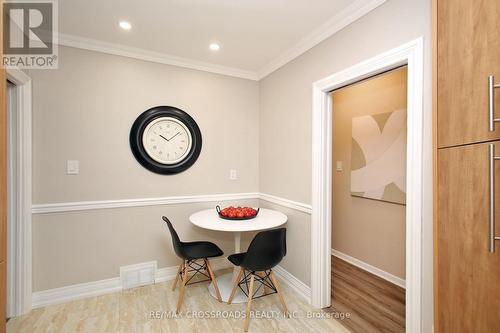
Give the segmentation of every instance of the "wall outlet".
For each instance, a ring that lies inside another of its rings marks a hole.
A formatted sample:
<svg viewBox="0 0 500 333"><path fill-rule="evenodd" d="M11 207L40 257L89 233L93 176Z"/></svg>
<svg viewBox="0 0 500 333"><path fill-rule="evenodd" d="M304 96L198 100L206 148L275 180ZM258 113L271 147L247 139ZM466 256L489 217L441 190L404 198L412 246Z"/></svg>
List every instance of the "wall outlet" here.
<svg viewBox="0 0 500 333"><path fill-rule="evenodd" d="M67 174L70 175L74 175L79 174L79 161L77 160L67 160Z"/></svg>
<svg viewBox="0 0 500 333"><path fill-rule="evenodd" d="M238 179L237 170L233 169L231 169L229 173L229 179L232 180L236 180Z"/></svg>

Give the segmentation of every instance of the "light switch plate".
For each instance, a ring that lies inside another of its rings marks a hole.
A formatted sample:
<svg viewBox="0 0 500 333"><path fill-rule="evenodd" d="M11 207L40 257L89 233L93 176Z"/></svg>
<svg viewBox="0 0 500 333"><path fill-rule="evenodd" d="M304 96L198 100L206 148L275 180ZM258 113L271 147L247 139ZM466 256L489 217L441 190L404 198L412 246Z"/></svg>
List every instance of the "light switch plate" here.
<svg viewBox="0 0 500 333"><path fill-rule="evenodd" d="M343 165L342 161L337 161L336 164L336 171L341 172L343 171Z"/></svg>
<svg viewBox="0 0 500 333"><path fill-rule="evenodd" d="M67 174L70 175L74 175L79 174L79 161L77 160L67 160Z"/></svg>

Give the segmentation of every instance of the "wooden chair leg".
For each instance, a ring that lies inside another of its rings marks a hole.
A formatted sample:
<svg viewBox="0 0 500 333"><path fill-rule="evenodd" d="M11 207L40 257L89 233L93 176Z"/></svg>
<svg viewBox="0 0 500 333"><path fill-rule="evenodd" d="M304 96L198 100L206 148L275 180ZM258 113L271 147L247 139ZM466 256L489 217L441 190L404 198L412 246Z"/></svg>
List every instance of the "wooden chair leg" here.
<svg viewBox="0 0 500 333"><path fill-rule="evenodd" d="M241 279L244 272L244 269L242 268L240 268L240 270L236 279L234 282L233 286L232 291L229 298L227 303L230 304L231 304L238 287L239 282Z"/></svg>
<svg viewBox="0 0 500 333"><path fill-rule="evenodd" d="M250 314L252 301L253 297L254 285L254 276L255 275L251 274L250 283L248 293L248 300L245 313L246 315L244 323L244 332L248 332L249 325L250 321Z"/></svg>
<svg viewBox="0 0 500 333"><path fill-rule="evenodd" d="M266 276L266 272L264 271L257 273L262 280L264 281L264 279ZM263 292L264 294L268 294L269 290L270 289L266 286L267 285L263 283Z"/></svg>
<svg viewBox="0 0 500 333"><path fill-rule="evenodd" d="M180 291L177 304L176 313L179 314L181 306L182 306L184 296L189 273L188 272L188 266L186 262L185 261L183 266L182 273L182 279L180 287Z"/></svg>
<svg viewBox="0 0 500 333"><path fill-rule="evenodd" d="M173 292L176 288L177 283L179 279L179 275L183 267L184 263L183 261L180 265L179 263L179 265L174 282L172 286L172 290Z"/></svg>
<svg viewBox="0 0 500 333"><path fill-rule="evenodd" d="M214 287L218 301L221 302L222 302L222 300L219 289L217 283L215 275L213 271L210 263L208 259L204 259L205 264L207 268L207 270L212 281L212 283Z"/></svg>
<svg viewBox="0 0 500 333"><path fill-rule="evenodd" d="M290 316L289 313L287 306L284 300L282 292L278 281L276 277L275 276L273 271L271 271L270 274L271 279L276 289L277 293L279 297L280 302L284 309L284 312L285 316L289 317Z"/></svg>

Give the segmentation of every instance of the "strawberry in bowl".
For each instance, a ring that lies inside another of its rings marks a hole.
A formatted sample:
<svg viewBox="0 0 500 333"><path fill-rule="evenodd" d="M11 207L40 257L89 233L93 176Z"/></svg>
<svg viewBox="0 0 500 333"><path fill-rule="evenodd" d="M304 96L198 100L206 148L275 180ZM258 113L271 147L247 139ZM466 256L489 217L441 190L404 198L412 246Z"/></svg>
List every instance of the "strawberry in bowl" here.
<svg viewBox="0 0 500 333"><path fill-rule="evenodd" d="M260 209L255 209L251 207L234 207L232 206L221 209L220 206L216 206L216 210L220 218L231 220L244 220L251 219L256 217Z"/></svg>

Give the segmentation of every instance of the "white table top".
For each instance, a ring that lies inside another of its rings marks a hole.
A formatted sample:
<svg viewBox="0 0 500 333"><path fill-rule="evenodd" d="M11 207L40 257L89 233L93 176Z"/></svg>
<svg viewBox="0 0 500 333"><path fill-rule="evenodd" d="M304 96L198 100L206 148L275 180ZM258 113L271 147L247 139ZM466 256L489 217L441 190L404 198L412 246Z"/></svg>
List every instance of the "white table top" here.
<svg viewBox="0 0 500 333"><path fill-rule="evenodd" d="M201 228L218 231L237 232L256 231L270 229L283 225L287 222L287 216L281 212L269 209L261 208L257 216L253 219L248 220L236 221L221 219L214 208L211 209L203 210L193 214L189 218L190 222Z"/></svg>

